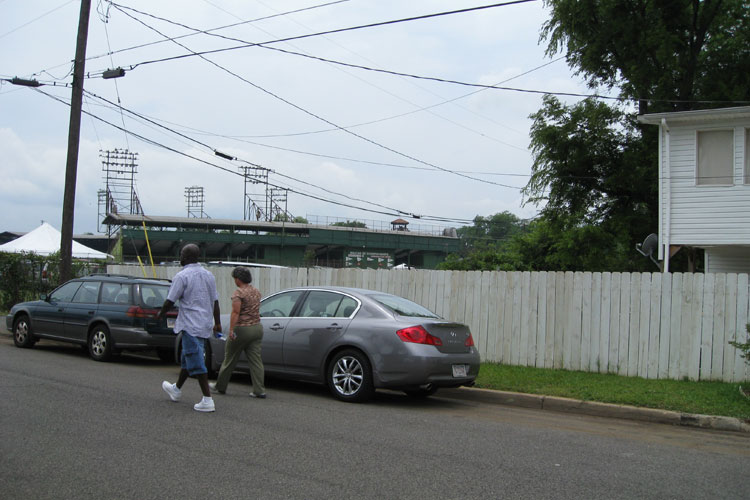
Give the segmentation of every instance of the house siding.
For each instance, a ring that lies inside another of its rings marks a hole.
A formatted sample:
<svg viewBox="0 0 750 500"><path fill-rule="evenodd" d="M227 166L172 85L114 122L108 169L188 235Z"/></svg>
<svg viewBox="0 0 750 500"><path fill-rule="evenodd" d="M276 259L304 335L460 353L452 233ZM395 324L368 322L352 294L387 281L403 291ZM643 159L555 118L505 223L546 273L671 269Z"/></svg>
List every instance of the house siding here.
<svg viewBox="0 0 750 500"><path fill-rule="evenodd" d="M720 248L707 248L705 251L705 260L706 272L715 273L750 273L750 246L746 247L738 246L731 246Z"/></svg>
<svg viewBox="0 0 750 500"><path fill-rule="evenodd" d="M735 121L701 123L670 127L668 162L662 161L662 187L660 197L660 231L661 241L667 241L664 237L668 227L670 232L668 242L672 245L709 246L714 245L750 245L750 185L744 184L745 130L750 127L750 121ZM725 186L696 186L696 144L697 130L732 130L734 139L734 184ZM662 141L662 154L666 155L666 141ZM667 181L670 189L665 189ZM666 200L671 192L671 200Z"/></svg>

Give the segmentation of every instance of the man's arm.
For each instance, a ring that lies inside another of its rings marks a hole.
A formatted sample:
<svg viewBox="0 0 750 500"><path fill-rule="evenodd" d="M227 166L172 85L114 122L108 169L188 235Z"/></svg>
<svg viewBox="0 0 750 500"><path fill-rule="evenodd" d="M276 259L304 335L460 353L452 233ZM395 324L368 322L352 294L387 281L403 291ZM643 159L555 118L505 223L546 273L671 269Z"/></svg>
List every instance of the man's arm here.
<svg viewBox="0 0 750 500"><path fill-rule="evenodd" d="M167 299L160 310L157 314L157 319L160 319L164 317L169 310L173 308L174 304L171 300Z"/></svg>
<svg viewBox="0 0 750 500"><path fill-rule="evenodd" d="M213 329L214 332L218 332L222 330L220 316L220 312L219 303L217 299L214 303L213 313L214 317L214 324L215 322Z"/></svg>

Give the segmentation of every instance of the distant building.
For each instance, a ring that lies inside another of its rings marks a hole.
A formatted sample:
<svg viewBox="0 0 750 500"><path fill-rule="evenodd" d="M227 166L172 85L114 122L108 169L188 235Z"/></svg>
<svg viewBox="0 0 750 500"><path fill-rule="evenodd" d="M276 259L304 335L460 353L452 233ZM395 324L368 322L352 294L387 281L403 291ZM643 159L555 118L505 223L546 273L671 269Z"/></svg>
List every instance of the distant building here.
<svg viewBox="0 0 750 500"><path fill-rule="evenodd" d="M123 261L148 260L149 246L155 263L178 261L180 248L189 241L200 245L203 261L243 261L286 266L312 266L387 269L399 264L426 269L433 269L451 253L459 251L459 241L454 232L440 228L425 232L405 231L407 221L384 230L348 226L221 219L204 219L166 216L160 217L109 213L103 223L120 229L113 234L109 253ZM142 225L144 221L148 229L145 235Z"/></svg>

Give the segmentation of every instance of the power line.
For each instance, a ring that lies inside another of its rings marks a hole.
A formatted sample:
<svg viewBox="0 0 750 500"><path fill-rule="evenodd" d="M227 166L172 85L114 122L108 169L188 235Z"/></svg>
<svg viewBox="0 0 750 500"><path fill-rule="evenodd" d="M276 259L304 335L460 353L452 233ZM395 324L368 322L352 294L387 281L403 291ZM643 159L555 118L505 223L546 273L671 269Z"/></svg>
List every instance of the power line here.
<svg viewBox="0 0 750 500"><path fill-rule="evenodd" d="M423 15L356 26L294 36L258 43L243 43L242 45L186 54L159 59L141 62L133 66L133 68L137 66L191 57L236 50L261 45L285 42L332 34L371 28L444 16L471 12L512 5L533 2L538 0L514 0L506 2L442 12ZM133 11L143 15L158 19L158 17L138 10L131 7L123 6L116 3L112 2L113 6L125 14L127 14L124 9ZM175 38L169 38L170 41L175 41Z"/></svg>
<svg viewBox="0 0 750 500"><path fill-rule="evenodd" d="M131 69L143 65L223 52L258 46L269 49L340 65L398 76L478 88L483 89L492 89L536 94L586 98L590 97L607 100L613 100L622 102L646 100L652 102L675 103L698 103L702 104L721 103L750 103L750 101L692 100L668 100L640 98L628 98L590 94L566 92L557 92L480 84L436 77L423 76L375 68L332 60L310 55L267 46L267 45L325 35L432 18L525 3L533 2L538 0L517 0L507 2L436 13L356 26L277 39L264 42L242 42L241 45L197 52L178 44L192 53L141 62L131 65ZM183 27L194 31L194 28L129 7L119 5L113 2L113 6L128 16L123 9L131 10L140 14ZM204 29L193 34L211 34ZM133 19L158 32L133 16L129 16ZM175 42L176 38L168 37L160 33L169 41ZM213 35L236 41L237 39L220 35Z"/></svg>
<svg viewBox="0 0 750 500"><path fill-rule="evenodd" d="M189 130L199 135L222 138L261 147L298 154L334 160L338 160L350 162L412 170L419 170L423 171L436 172L435 168L412 165L408 165L374 161L334 155L312 152L272 145L244 139L244 136L234 136L209 132L162 119L157 119L139 112L138 115L156 124L159 122ZM503 173L497 172L475 171L464 171L456 170L458 172L470 174L500 176L523 177L530 177L530 174ZM163 127L177 134L181 133L167 127ZM131 113L136 113L128 110L126 110Z"/></svg>
<svg viewBox="0 0 750 500"><path fill-rule="evenodd" d="M351 0L337 0L321 4L297 9L244 21L205 30L205 33L231 28L241 25L283 16L333 5L350 1ZM169 40L157 40L155 41L146 43L121 49L103 54L92 56L86 58L86 62L119 53L138 49L167 42ZM69 64L69 61L40 71L34 74L48 73L50 71ZM192 33L174 37L177 39L193 36L199 33ZM67 76L73 71L71 69Z"/></svg>
<svg viewBox="0 0 750 500"><path fill-rule="evenodd" d="M394 93L343 68L333 65L336 69L359 81L399 100L407 103L415 107L419 111L427 111L434 116L472 133L499 143L512 148L528 153L528 149L520 147L484 133L467 126L452 119L430 110L433 106L427 107L423 107L398 94ZM323 37L328 41L360 57L363 57L329 37ZM177 23L166 18L165 21L176 25L185 27L195 32L200 32L201 30L183 24ZM232 37L227 37L210 33L206 33L213 37L219 37L244 43L248 43L247 41ZM236 18L241 19L234 14L216 5L208 0L203 1ZM277 36L272 33L258 26L253 26L257 29L271 36ZM424 91L437 95L423 87L412 82L412 84ZM291 20L309 31L311 29L298 21ZM288 43L297 50L302 50L290 43ZM260 4L268 8L269 7L258 0ZM344 127L348 129L354 128L351 126ZM464 108L468 111L474 113L474 112Z"/></svg>
<svg viewBox="0 0 750 500"><path fill-rule="evenodd" d="M259 90L306 114L326 123L346 133L378 147L421 164L432 167L437 170L439 170L482 183L518 190L522 188L486 180L474 177L451 170L417 158L384 145L355 132L346 129L325 118L310 111L250 81L236 73L207 58L202 54L196 53L182 43L172 40L172 42L197 55L207 62ZM126 12L122 11L127 16L164 37L169 38L158 30L139 19L138 19ZM530 0L519 0L525 2Z"/></svg>
<svg viewBox="0 0 750 500"><path fill-rule="evenodd" d="M354 128L379 123L406 116L454 102L487 90L489 88L482 88L459 96L417 109L391 116L347 126L344 128ZM332 128L303 132L283 134L272 134L248 136L240 136L244 138L269 138L290 137L317 134L337 130ZM555 59L495 84L496 87L501 84L531 73L565 58L565 55ZM481 114L474 113L481 117L494 122L499 125L503 125ZM466 108L469 112L474 112ZM519 133L521 133L512 129L509 129ZM523 150L528 152L528 149Z"/></svg>
<svg viewBox="0 0 750 500"><path fill-rule="evenodd" d="M186 29L190 30L197 34L201 33L227 40L239 42L245 44L253 43L237 38L211 33L165 18L144 13L150 17ZM528 148L523 148L480 132L441 115L429 111L434 115L459 127L476 134L504 145L528 153ZM367 81L348 73L349 74L369 85L373 86L386 93L398 99L406 102L418 108L417 110L408 113L404 113L397 116L404 116L419 111L428 110L436 106L420 107L412 102ZM348 64L322 58L299 52L278 49L284 53L297 55L337 65L345 66L349 66ZM386 120L386 118L369 122L366 124L378 123ZM276 48L259 45L259 47L274 50ZM356 126L348 126L340 128L352 129ZM327 129L327 131L340 130L336 128L331 129ZM229 14L234 15L223 9L219 9ZM272 33L262 30L265 33L272 35ZM509 81L514 78L504 80ZM360 124L355 127L364 125ZM538 67L546 66L544 65Z"/></svg>
<svg viewBox="0 0 750 500"><path fill-rule="evenodd" d="M414 216L413 212L406 211L345 195L297 178L269 169L273 173L280 176L308 186L316 188L331 194L390 210L389 212L376 211L327 199L308 193L297 190L290 189L291 192L326 202L350 208L377 213L396 216L401 215ZM114 124L88 112L83 111L94 118L150 144L160 147L233 174L241 176L239 173L180 151ZM129 113L168 131L202 146L212 151L217 151L209 145L167 127L125 108L91 92L85 91L87 95L105 102L116 108L120 108ZM455 219L444 217L424 215L418 217L427 220L465 221L463 219ZM47 96L64 103L65 101L44 92L38 91ZM249 164L256 166L260 165L237 158L235 158ZM287 189L283 186L269 184L273 187Z"/></svg>
<svg viewBox="0 0 750 500"><path fill-rule="evenodd" d="M35 18L11 30L0 35L0 39L17 31L39 20L71 3L76 0L68 0L68 1L58 6Z"/></svg>
<svg viewBox="0 0 750 500"><path fill-rule="evenodd" d="M231 28L242 25L284 16L305 11L316 9L350 1L351 0L338 0L312 6L292 10L284 12L243 21L218 27L173 37L174 40L185 38L201 34L211 34L212 32ZM117 50L114 53L124 52L164 43L171 40L157 40L155 41L142 44ZM106 55L93 56L89 59L97 59L106 56ZM144 15L150 15L145 12Z"/></svg>

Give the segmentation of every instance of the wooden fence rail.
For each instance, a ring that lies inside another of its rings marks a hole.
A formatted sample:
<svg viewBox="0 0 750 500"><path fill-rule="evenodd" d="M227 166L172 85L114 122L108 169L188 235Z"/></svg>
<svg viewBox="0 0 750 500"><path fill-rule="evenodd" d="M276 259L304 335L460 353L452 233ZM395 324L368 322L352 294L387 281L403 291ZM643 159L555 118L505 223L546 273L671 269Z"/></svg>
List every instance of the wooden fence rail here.
<svg viewBox="0 0 750 500"><path fill-rule="evenodd" d="M750 305L748 274L613 273L446 271L275 268L252 270L256 284L264 296L288 287L332 285L374 289L406 297L427 307L443 317L468 324L484 361L516 365L607 373L648 378L735 381L750 380L750 368L729 341L736 339L745 341ZM209 267L217 278L222 310L229 311L229 297L234 288L230 267ZM110 265L109 273L143 275L138 266ZM171 278L180 268L160 266L154 270L159 278Z"/></svg>

